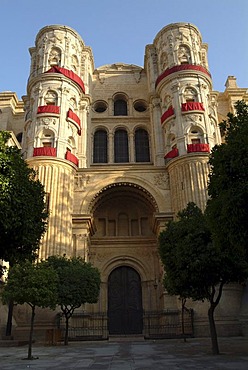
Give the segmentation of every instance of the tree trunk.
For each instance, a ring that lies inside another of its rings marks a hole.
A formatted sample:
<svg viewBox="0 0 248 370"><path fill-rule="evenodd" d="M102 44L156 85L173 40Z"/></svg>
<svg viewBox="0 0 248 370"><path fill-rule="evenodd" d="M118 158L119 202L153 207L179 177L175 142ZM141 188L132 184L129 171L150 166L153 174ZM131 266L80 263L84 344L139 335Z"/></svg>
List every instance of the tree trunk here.
<svg viewBox="0 0 248 370"><path fill-rule="evenodd" d="M31 306L32 310L31 321L30 333L29 338L28 355L28 358L29 360L32 359L32 347L33 331L34 326L35 310L35 306Z"/></svg>
<svg viewBox="0 0 248 370"><path fill-rule="evenodd" d="M65 336L64 341L64 345L68 345L68 339L69 325L69 317L65 316L67 317L65 317L66 321Z"/></svg>
<svg viewBox="0 0 248 370"><path fill-rule="evenodd" d="M182 317L182 333L184 341L185 342L186 342L185 329L185 318L184 313L186 301L187 300L182 298L181 302L182 304L181 308L182 312L181 311Z"/></svg>
<svg viewBox="0 0 248 370"><path fill-rule="evenodd" d="M9 302L8 309L8 315L6 327L6 331L5 333L6 337L11 336L12 328L12 321L13 313L14 303L12 300Z"/></svg>
<svg viewBox="0 0 248 370"><path fill-rule="evenodd" d="M216 305L211 303L211 304L208 310L208 315L209 321L210 331L212 346L212 351L213 355L218 355L219 353L219 349L217 335L216 327L214 317L214 311L216 307Z"/></svg>

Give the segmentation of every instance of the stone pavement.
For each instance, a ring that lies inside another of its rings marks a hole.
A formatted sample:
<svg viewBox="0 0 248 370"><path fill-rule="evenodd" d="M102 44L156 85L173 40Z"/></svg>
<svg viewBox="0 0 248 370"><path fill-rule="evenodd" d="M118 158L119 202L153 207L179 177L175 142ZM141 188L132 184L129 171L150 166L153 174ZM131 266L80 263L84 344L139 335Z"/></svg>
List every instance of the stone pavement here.
<svg viewBox="0 0 248 370"><path fill-rule="evenodd" d="M0 370L25 369L58 369L62 370L79 369L104 370L154 370L215 369L213 370L226 369L239 370L248 369L248 338L237 337L239 338L219 338L219 345L221 354L216 356L211 355L211 344L209 338L200 338L187 339L186 344L181 340L172 339L151 341L136 341L133 339L110 341L92 342L72 342L66 347L62 345L54 346L47 346L40 344L33 344L33 356L39 359L30 360L26 360L28 348L26 345L21 347L0 347Z"/></svg>

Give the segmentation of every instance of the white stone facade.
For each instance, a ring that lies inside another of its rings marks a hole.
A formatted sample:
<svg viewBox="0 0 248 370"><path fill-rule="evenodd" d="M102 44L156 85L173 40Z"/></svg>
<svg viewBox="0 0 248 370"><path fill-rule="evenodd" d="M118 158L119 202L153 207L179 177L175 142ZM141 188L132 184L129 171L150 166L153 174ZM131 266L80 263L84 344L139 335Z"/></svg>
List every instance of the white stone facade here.
<svg viewBox="0 0 248 370"><path fill-rule="evenodd" d="M218 124L234 106L235 101L242 99L248 100L246 89L237 88L235 77L229 75L224 93L212 91L211 75L208 69L207 44L203 43L200 32L193 24L177 23L164 27L155 38L153 44L146 46L144 67L120 63L94 68L93 54L91 48L85 45L79 34L69 27L57 25L47 26L39 31L34 47L30 48L31 64L26 96L19 103L14 93L0 93L0 129L12 131L17 136L22 133L22 150L30 166L35 168L48 196L49 215L49 227L41 243L40 258L44 259L51 255L81 256L100 269L102 282L99 303L85 310L104 312L109 322L110 292L110 275L125 266L139 276L142 311L176 310L181 306L176 297L169 297L164 291L162 282L163 274L157 251L157 237L171 219L192 200L204 210L207 201L208 155L214 145L222 143ZM222 334L240 334L239 316L240 290L235 290L235 294L226 293L232 309L227 308L224 295L223 303L217 311L217 320ZM199 303L189 303L195 311L195 335L205 335L207 324L206 305ZM44 322L44 317L40 313L40 322ZM18 313L15 319L18 326Z"/></svg>

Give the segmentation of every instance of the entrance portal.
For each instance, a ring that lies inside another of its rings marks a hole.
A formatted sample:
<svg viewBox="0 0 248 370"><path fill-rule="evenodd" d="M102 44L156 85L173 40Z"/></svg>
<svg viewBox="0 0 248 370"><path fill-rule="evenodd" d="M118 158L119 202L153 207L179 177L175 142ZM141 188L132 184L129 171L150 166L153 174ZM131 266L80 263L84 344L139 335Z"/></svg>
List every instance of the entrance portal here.
<svg viewBox="0 0 248 370"><path fill-rule="evenodd" d="M140 275L132 268L127 266L123 266L113 270L109 277L108 284L108 321L109 334L127 335L128 334L141 334L143 327L142 293Z"/></svg>

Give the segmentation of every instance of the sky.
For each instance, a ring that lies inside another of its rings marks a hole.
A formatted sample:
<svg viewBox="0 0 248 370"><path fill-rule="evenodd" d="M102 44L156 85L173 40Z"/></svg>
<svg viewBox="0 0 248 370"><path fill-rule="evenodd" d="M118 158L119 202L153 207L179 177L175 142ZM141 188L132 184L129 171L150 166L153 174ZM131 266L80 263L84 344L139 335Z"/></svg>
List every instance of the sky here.
<svg viewBox="0 0 248 370"><path fill-rule="evenodd" d="M239 87L248 88L248 0L242 0L114 0L6 0L0 0L0 44L1 48L0 57L0 91L15 91L19 99L26 94L26 88L30 67L30 59L29 48L35 46L35 38L39 30L44 26L58 24L69 26L77 31L86 45L91 47L94 55L95 68L107 64L119 62L144 66L145 45L151 44L159 31L165 26L171 23L183 22L192 23L200 30L203 41L208 44L208 56L209 68L212 75L214 90L225 91L225 83L229 75L235 76Z"/></svg>

